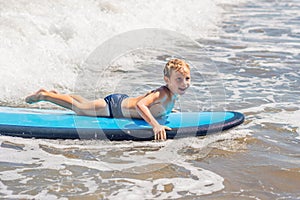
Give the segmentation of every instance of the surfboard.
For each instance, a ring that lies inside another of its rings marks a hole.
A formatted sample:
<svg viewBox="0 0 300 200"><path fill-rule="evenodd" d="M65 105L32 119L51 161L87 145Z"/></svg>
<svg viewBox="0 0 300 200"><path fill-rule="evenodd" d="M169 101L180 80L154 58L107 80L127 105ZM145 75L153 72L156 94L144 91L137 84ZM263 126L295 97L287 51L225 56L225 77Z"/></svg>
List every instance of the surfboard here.
<svg viewBox="0 0 300 200"><path fill-rule="evenodd" d="M73 111L51 110L24 108L0 107L0 135L13 136L28 138L61 139L95 139L117 141L126 140L145 141L154 139L152 128L148 123L141 119L113 118L100 117L78 116ZM157 120L161 124L169 127L173 129L167 132L167 138L171 139L196 136L202 136L223 131L242 124L244 120L244 116L242 113L230 111L220 112L186 112L172 113Z"/></svg>

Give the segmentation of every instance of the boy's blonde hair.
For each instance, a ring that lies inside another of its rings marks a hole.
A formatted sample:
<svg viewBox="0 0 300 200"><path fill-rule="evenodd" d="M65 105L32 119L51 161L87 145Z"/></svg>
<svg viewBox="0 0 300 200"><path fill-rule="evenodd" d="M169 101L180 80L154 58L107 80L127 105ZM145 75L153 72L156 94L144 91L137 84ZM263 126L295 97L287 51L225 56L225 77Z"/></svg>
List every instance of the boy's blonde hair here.
<svg viewBox="0 0 300 200"><path fill-rule="evenodd" d="M172 70L179 71L183 69L185 67L189 69L190 71L190 66L184 61L180 59L172 59L165 65L164 72L164 76L169 77L170 77L171 73Z"/></svg>

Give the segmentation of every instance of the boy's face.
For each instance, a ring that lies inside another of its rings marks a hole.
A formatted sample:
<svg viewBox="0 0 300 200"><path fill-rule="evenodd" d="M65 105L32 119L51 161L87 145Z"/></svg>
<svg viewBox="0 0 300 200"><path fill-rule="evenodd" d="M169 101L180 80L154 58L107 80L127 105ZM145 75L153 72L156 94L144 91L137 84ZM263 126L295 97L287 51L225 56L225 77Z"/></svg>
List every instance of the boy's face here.
<svg viewBox="0 0 300 200"><path fill-rule="evenodd" d="M190 70L186 67L184 67L177 71L172 70L169 78L165 76L165 80L168 86L168 87L171 91L173 93L177 95L183 95L190 86L191 81Z"/></svg>

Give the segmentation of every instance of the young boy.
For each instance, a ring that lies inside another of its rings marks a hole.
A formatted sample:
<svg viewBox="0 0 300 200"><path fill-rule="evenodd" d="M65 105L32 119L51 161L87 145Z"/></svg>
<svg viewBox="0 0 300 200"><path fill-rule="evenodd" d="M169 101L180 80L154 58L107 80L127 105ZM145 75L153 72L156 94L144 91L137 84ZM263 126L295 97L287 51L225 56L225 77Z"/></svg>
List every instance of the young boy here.
<svg viewBox="0 0 300 200"><path fill-rule="evenodd" d="M171 59L166 65L164 69L164 80L166 84L144 95L136 97L129 97L124 94L113 94L106 97L105 98L92 101L87 100L80 96L76 95L70 95L60 94L54 91L49 91L42 89L38 91L34 94L29 96L25 99L26 102L32 104L41 101L47 101L72 110L80 115L110 117L123 118L121 117L130 118L142 118L153 127L155 141L156 140L166 140L166 130L171 130L170 128L159 124L155 118L161 117L170 113L174 107L175 101L179 95L183 95L189 87L191 79L190 74L190 68L188 64L182 60L178 59Z"/></svg>

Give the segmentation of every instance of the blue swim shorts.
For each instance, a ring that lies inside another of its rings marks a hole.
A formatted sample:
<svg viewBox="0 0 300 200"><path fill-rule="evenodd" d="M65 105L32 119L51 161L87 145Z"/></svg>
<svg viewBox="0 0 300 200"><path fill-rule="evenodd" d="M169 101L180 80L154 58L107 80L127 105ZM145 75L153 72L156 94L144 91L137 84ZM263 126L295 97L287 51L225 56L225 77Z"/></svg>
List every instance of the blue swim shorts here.
<svg viewBox="0 0 300 200"><path fill-rule="evenodd" d="M121 105L122 101L130 96L126 95L127 94L111 94L104 98L104 99L108 105L110 114L111 119L112 118L122 118L124 117L122 112Z"/></svg>

